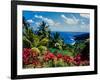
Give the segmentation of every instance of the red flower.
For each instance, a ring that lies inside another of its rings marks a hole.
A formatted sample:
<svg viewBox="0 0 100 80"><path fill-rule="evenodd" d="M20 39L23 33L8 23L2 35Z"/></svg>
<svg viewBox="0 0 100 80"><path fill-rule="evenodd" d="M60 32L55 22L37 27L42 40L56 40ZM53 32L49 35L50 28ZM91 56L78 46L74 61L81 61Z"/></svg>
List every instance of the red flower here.
<svg viewBox="0 0 100 80"><path fill-rule="evenodd" d="M27 64L25 65L30 64L32 64L33 61L37 56L38 55L29 48L28 50L28 48L24 48L23 51L23 64Z"/></svg>
<svg viewBox="0 0 100 80"><path fill-rule="evenodd" d="M37 60L33 60L33 64L36 65L37 65L41 63Z"/></svg>
<svg viewBox="0 0 100 80"><path fill-rule="evenodd" d="M23 63L25 64L29 64L30 51L30 49L24 48L23 51Z"/></svg>
<svg viewBox="0 0 100 80"><path fill-rule="evenodd" d="M49 53L48 55L52 60L55 56L53 53Z"/></svg>
<svg viewBox="0 0 100 80"><path fill-rule="evenodd" d="M79 54L74 57L74 61L78 62L79 61L81 60L81 55Z"/></svg>
<svg viewBox="0 0 100 80"><path fill-rule="evenodd" d="M81 64L81 55L79 54L75 56L74 59L74 64L79 65Z"/></svg>
<svg viewBox="0 0 100 80"><path fill-rule="evenodd" d="M73 62L73 58L69 56L68 57L67 55L63 57L64 61L69 63Z"/></svg>
<svg viewBox="0 0 100 80"><path fill-rule="evenodd" d="M60 59L58 58L63 58L63 55L59 53L58 55L57 53L57 58Z"/></svg>
<svg viewBox="0 0 100 80"><path fill-rule="evenodd" d="M53 60L57 57L52 53L48 53L44 55L44 59L45 61L52 60Z"/></svg>

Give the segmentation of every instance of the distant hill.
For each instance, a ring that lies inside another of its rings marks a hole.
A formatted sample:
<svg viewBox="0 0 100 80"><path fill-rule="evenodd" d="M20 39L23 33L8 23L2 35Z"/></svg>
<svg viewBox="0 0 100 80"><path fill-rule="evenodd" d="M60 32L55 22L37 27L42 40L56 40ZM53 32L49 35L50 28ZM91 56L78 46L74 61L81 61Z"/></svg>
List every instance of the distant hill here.
<svg viewBox="0 0 100 80"><path fill-rule="evenodd" d="M89 33L83 33L85 34L76 35L74 36L74 40L85 40L89 38Z"/></svg>

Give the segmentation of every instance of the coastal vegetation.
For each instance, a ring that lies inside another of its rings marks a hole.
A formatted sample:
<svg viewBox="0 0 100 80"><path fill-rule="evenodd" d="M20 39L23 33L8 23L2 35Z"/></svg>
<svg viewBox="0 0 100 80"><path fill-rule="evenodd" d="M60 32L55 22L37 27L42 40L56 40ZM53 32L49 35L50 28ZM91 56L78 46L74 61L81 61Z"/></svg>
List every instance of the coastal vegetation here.
<svg viewBox="0 0 100 80"><path fill-rule="evenodd" d="M39 26L37 30L35 30L29 26L31 25L26 21L24 17L23 18L23 68L39 68L56 67L62 67L79 66L85 66L89 65L89 37L86 37L88 38L82 40L77 38L76 36L75 42L76 40L75 44L71 45L72 44L66 44L64 41L64 37L61 37L59 32L56 32L52 34L52 32L49 27L51 27L45 23L47 22L42 21Z"/></svg>

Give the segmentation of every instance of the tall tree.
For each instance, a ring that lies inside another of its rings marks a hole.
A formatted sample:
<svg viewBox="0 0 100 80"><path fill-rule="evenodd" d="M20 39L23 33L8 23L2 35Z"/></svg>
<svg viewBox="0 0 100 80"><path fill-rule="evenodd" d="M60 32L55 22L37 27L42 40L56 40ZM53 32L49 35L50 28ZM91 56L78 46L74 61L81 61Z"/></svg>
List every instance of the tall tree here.
<svg viewBox="0 0 100 80"><path fill-rule="evenodd" d="M33 32L31 28L30 29L30 24L26 21L24 17L23 18L23 48L31 48L32 46L32 42L34 41L33 36Z"/></svg>
<svg viewBox="0 0 100 80"><path fill-rule="evenodd" d="M41 38L41 39L45 38L49 38L50 37L50 33L51 33L49 29L49 25L48 25L43 21L42 21L38 30L37 33Z"/></svg>

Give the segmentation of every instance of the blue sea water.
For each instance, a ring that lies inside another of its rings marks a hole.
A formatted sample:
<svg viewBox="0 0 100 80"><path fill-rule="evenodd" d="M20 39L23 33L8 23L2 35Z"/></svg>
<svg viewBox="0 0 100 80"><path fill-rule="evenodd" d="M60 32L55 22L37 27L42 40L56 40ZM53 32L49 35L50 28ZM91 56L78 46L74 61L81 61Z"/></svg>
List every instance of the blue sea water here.
<svg viewBox="0 0 100 80"><path fill-rule="evenodd" d="M64 39L64 43L68 44L72 44L75 43L74 36L85 34L88 32L58 32L60 35L60 37ZM52 32L51 33L52 35L57 32Z"/></svg>

